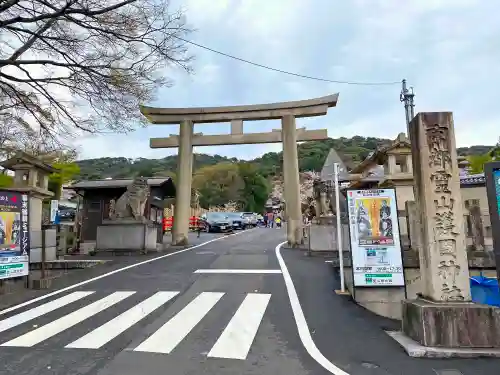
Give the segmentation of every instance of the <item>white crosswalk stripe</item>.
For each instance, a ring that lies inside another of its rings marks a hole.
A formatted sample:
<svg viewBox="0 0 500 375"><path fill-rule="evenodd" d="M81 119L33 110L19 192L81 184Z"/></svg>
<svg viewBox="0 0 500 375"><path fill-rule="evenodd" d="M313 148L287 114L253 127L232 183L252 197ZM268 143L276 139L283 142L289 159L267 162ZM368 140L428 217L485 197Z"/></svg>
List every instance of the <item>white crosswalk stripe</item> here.
<svg viewBox="0 0 500 375"><path fill-rule="evenodd" d="M233 359L245 359L253 342L261 321L271 297L271 294L256 294L252 293L247 295L218 340L208 354L208 357L213 357Z"/></svg>
<svg viewBox="0 0 500 375"><path fill-rule="evenodd" d="M98 349L111 340L138 322L178 294L178 292L157 292L157 293L128 310L122 314L68 345L65 347L70 348L79 348Z"/></svg>
<svg viewBox="0 0 500 375"><path fill-rule="evenodd" d="M228 316L229 322L219 336L207 356L211 358L220 358L242 360L246 359L256 336L271 298L271 294L248 293L232 317ZM182 341L200 324L211 310L215 308L225 293L219 292L202 292L189 302L177 313L149 336L131 350L138 352L168 354L175 350ZM80 349L99 349L150 315L178 295L179 291L159 291L125 310L117 306L115 310L119 311L116 316L101 325L93 327L91 331L80 337L75 337L71 343L66 342L62 344L65 348ZM115 292L59 318L12 339L0 345L4 347L32 347L69 329L86 320L91 324L94 316L135 294L135 290ZM90 290L72 293L0 321L0 332L4 332L40 317L96 293Z"/></svg>
<svg viewBox="0 0 500 375"><path fill-rule="evenodd" d="M112 306L135 293L136 292L116 292L91 304L86 306L48 324L27 333L3 344L0 346L31 347L59 333Z"/></svg>
<svg viewBox="0 0 500 375"><path fill-rule="evenodd" d="M166 323L152 335L137 347L133 350L135 351L161 353L170 353L176 347L216 304L225 293L204 292L199 295L182 310Z"/></svg>
<svg viewBox="0 0 500 375"><path fill-rule="evenodd" d="M37 307L16 315L10 318L0 321L0 332L2 332L19 325L27 322L34 319L60 308L94 293L95 292L75 292L50 302L44 304Z"/></svg>

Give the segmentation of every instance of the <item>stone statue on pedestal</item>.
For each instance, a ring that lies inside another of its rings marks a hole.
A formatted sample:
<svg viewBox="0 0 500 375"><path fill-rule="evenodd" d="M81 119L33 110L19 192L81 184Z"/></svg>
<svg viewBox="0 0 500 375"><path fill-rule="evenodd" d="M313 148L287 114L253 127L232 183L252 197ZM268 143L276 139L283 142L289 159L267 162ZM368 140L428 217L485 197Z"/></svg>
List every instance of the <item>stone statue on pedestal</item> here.
<svg viewBox="0 0 500 375"><path fill-rule="evenodd" d="M146 253L149 251L159 251L162 242L163 232L162 227L145 216L145 209L149 199L150 191L146 178L138 177L132 181L125 192L118 199L110 201L109 214L109 220L103 220L102 224L97 227L96 248L97 252L105 251L113 253L120 252L124 252L128 253L133 252Z"/></svg>
<svg viewBox="0 0 500 375"><path fill-rule="evenodd" d="M110 220L129 219L139 220L144 219L144 210L149 197L149 187L147 183L147 178L137 177L133 181L127 188L126 192L116 200L111 200L110 204L109 215Z"/></svg>
<svg viewBox="0 0 500 375"><path fill-rule="evenodd" d="M329 207L328 200L328 187L324 182L319 179L315 179L313 183L313 190L314 194L315 204L316 217L323 216L328 214Z"/></svg>

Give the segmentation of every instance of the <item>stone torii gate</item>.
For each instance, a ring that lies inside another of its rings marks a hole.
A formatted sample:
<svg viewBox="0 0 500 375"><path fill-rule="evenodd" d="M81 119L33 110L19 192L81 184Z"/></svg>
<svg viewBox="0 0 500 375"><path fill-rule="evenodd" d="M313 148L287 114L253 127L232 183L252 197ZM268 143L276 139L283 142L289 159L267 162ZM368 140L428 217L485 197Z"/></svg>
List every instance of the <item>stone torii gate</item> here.
<svg viewBox="0 0 500 375"><path fill-rule="evenodd" d="M150 138L150 148L179 148L178 157L177 193L172 234L172 245L184 245L188 243L189 222L194 146L234 145L239 144L283 143L283 161L285 202L288 216L287 235L289 246L295 247L302 242L302 219L300 201L297 141L323 140L328 138L326 129L315 130L297 129L295 119L300 118L326 115L329 107L337 106L338 94L307 100L243 106L185 108L159 108L140 106L141 113L153 124L180 124L180 135L171 135L165 138ZM270 132L252 133L243 133L243 121L269 120L270 119L281 119L281 129L274 129ZM209 135L194 132L194 124L207 123L222 123L231 122L231 134Z"/></svg>

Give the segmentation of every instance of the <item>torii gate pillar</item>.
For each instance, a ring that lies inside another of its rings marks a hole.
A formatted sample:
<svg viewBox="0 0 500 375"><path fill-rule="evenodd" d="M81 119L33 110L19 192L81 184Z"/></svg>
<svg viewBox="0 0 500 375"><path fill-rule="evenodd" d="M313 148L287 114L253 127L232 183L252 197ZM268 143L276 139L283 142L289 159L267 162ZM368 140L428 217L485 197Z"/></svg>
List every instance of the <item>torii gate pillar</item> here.
<svg viewBox="0 0 500 375"><path fill-rule="evenodd" d="M296 125L295 117L292 115L287 115L282 118L283 161L284 185L284 189L287 217L287 234L288 246L295 247L303 242L302 217L300 199L300 187L299 174Z"/></svg>
<svg viewBox="0 0 500 375"><path fill-rule="evenodd" d="M177 180L176 199L174 209L174 218L172 232L172 244L183 246L188 245L189 221L191 197L193 159L193 122L189 120L185 120L180 123L178 161Z"/></svg>

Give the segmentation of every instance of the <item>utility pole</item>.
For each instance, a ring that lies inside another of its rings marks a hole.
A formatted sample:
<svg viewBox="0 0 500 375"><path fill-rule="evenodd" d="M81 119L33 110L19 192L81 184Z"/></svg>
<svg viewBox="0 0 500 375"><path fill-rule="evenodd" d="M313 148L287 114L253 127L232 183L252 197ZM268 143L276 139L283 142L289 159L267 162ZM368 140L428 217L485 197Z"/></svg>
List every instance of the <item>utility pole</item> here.
<svg viewBox="0 0 500 375"><path fill-rule="evenodd" d="M407 131L409 135L409 122L413 119L415 115L414 110L415 105L414 104L414 97L415 95L412 86L408 91L406 79L402 79L402 90L400 96L400 101L404 103L406 119Z"/></svg>

